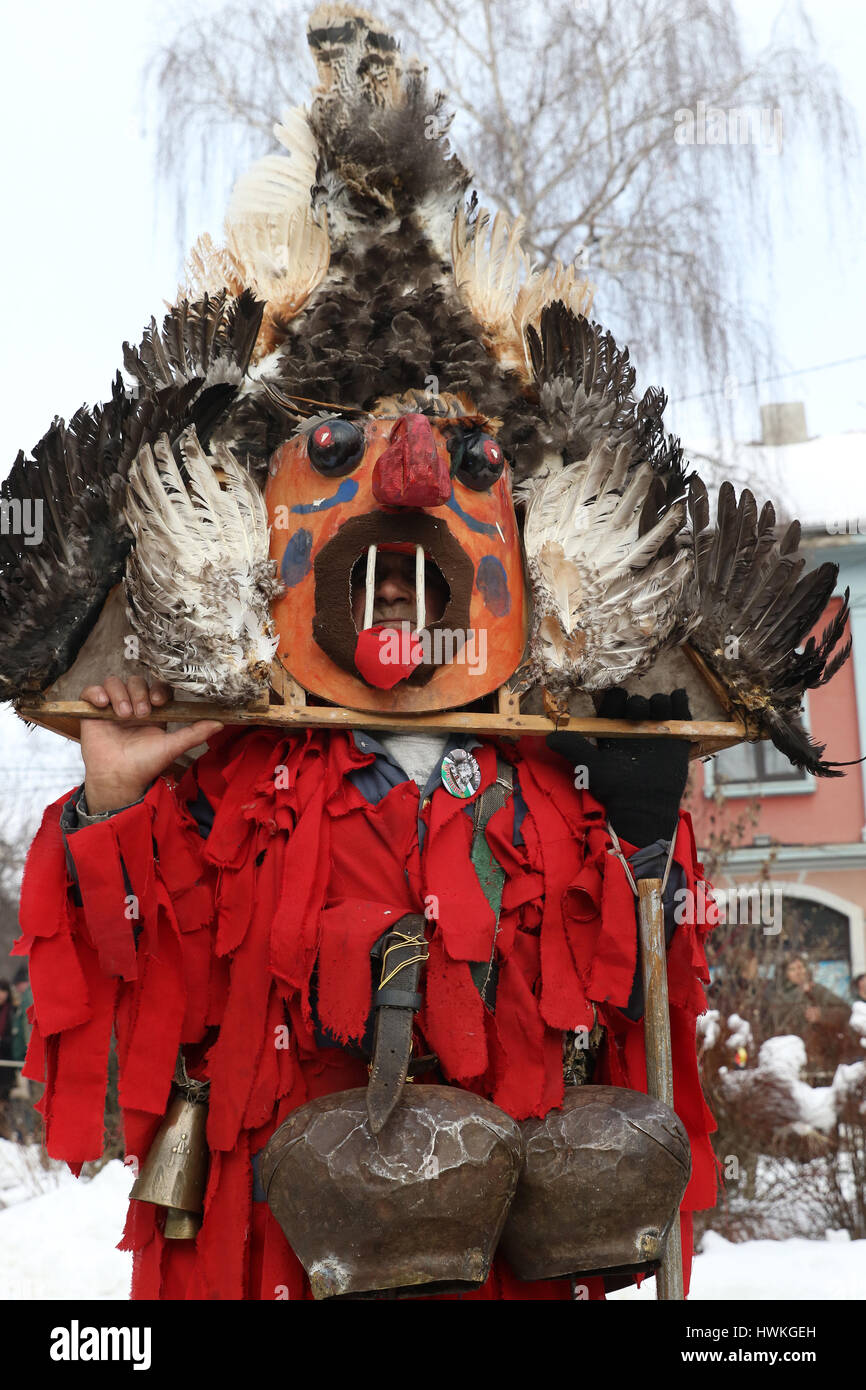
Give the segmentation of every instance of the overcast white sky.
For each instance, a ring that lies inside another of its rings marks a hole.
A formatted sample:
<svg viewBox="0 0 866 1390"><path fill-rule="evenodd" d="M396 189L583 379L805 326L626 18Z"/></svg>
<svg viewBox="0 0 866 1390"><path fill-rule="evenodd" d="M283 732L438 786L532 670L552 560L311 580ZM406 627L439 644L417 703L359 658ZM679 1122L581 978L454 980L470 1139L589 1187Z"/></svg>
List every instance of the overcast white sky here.
<svg viewBox="0 0 866 1390"><path fill-rule="evenodd" d="M817 156L802 165L774 209L775 252L772 283L752 286L757 300L766 304L765 319L774 325L780 372L866 354L866 260L862 169L849 171L847 182L852 207L837 206L831 230L823 202L823 182ZM750 409L739 416L740 434L745 440L759 437L758 400L804 400L809 434L824 435L855 429L866 430L866 360L847 367L800 376L760 387L759 395L744 393ZM838 70L844 93L858 115L861 140L866 147L866 9L860 0L805 0L803 7L816 32L820 57ZM771 22L782 6L779 0L742 0L739 4L747 34L760 44L766 40ZM700 407L681 407L672 395L672 419L684 438L701 431ZM860 512L866 511L866 473L860 479Z"/></svg>

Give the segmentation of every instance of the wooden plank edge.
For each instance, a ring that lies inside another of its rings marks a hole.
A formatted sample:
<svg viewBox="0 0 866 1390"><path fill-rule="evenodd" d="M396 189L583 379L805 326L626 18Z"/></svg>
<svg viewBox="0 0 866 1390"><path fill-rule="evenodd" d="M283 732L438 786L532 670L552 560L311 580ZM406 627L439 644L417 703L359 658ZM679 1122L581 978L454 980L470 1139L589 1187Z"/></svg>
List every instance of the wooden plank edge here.
<svg viewBox="0 0 866 1390"><path fill-rule="evenodd" d="M737 721L627 721L586 716L563 719L556 723L544 716L457 711L399 716L358 711L336 706L312 706L272 705L266 709L245 708L229 709L209 702L175 702L135 722L156 724L216 719L227 724L273 725L279 727L362 728L399 732L427 732L448 731L517 737L525 734L543 736L557 730L585 735L627 738L672 737L722 748L743 741L747 736L744 726ZM19 717L50 728L55 719L58 723L83 718L116 719L112 711L98 710L85 701L45 701L36 705L18 705Z"/></svg>

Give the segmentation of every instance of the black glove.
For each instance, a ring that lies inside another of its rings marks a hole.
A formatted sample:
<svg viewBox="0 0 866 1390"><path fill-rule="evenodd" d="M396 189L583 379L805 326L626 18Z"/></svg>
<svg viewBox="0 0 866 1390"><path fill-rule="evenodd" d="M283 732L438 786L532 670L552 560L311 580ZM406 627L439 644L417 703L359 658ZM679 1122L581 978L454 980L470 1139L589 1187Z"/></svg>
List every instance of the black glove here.
<svg viewBox="0 0 866 1390"><path fill-rule="evenodd" d="M546 738L547 745L574 765L587 767L586 789L602 804L617 836L643 848L660 839L670 839L676 827L678 811L688 775L689 743L678 739L631 739L599 738L596 746L579 734L557 731ZM691 718L686 691L680 688L669 695L631 696L622 688L606 691L597 714L602 718L666 721L670 719L687 720Z"/></svg>

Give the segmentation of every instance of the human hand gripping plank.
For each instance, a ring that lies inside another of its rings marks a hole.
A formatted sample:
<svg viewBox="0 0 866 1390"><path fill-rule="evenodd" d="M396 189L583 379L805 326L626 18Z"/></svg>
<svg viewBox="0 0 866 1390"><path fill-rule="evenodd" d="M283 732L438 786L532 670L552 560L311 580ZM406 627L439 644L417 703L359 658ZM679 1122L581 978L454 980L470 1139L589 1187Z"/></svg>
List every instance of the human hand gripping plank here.
<svg viewBox="0 0 866 1390"><path fill-rule="evenodd" d="M85 796L88 812L94 815L129 805L139 800L153 781L181 755L204 742L224 726L217 720L200 720L167 733L166 725L136 722L171 700L171 688L158 680L149 685L143 677L131 676L126 683L116 676L110 676L101 684L92 684L82 691L81 698L99 709L112 709L117 719L81 719L81 750L86 772Z"/></svg>

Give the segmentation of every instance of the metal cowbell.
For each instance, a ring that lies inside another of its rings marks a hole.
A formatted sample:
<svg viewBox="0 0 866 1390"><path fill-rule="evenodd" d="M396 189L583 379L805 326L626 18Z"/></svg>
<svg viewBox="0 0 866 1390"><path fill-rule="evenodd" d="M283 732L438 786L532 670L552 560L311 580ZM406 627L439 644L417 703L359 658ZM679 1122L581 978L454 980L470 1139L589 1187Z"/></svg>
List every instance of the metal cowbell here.
<svg viewBox="0 0 866 1390"><path fill-rule="evenodd" d="M193 1239L200 1228L208 1161L206 1137L207 1106L202 1099L195 1100L177 1090L171 1100L164 1120L152 1143L145 1162L131 1191L132 1198L166 1208L165 1235L167 1239Z"/></svg>
<svg viewBox="0 0 866 1390"><path fill-rule="evenodd" d="M690 1144L684 1126L672 1108L642 1093L605 1085L568 1087L561 1108L520 1123L527 1156L500 1246L516 1276L525 1281L567 1276L650 1272L663 1257L666 1240L675 1222L691 1170Z"/></svg>
<svg viewBox="0 0 866 1390"><path fill-rule="evenodd" d="M261 1177L269 1205L309 1277L314 1298L426 1297L475 1289L485 1282L517 1183L523 1156L519 1126L492 1102L454 1087L408 1084L383 1129L374 1135L369 1124L366 1088L322 1096L296 1109L276 1131L262 1152Z"/></svg>

